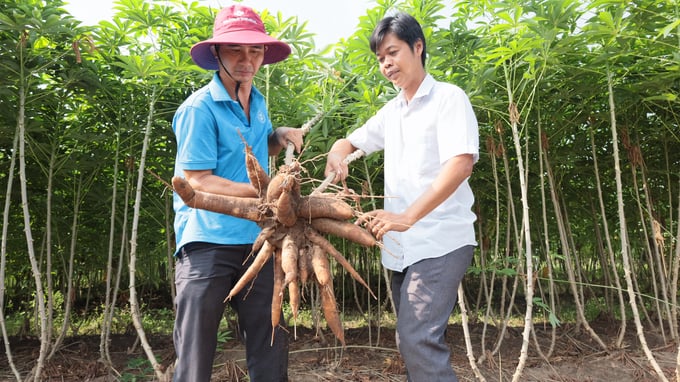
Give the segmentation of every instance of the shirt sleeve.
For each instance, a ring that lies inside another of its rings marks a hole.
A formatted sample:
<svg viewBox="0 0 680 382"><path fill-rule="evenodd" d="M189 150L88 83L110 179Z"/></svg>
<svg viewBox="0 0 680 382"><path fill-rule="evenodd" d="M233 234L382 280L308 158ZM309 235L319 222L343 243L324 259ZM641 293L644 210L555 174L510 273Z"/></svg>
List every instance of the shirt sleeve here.
<svg viewBox="0 0 680 382"><path fill-rule="evenodd" d="M212 170L216 168L217 164L217 140L216 123L212 116L194 107L189 106L180 109L176 114L173 121L173 127L177 138L177 162L186 170Z"/></svg>
<svg viewBox="0 0 680 382"><path fill-rule="evenodd" d="M438 140L437 142L440 155L440 163L444 163L454 156L465 154L472 154L475 164L479 158L479 140L478 125L476 117L470 101L464 91L457 86L453 86L451 91L447 97L442 97L442 102L439 109L437 127Z"/></svg>
<svg viewBox="0 0 680 382"><path fill-rule="evenodd" d="M349 134L347 138L353 146L363 151L367 156L376 151L383 150L385 145L385 111L389 104L382 108L362 126Z"/></svg>

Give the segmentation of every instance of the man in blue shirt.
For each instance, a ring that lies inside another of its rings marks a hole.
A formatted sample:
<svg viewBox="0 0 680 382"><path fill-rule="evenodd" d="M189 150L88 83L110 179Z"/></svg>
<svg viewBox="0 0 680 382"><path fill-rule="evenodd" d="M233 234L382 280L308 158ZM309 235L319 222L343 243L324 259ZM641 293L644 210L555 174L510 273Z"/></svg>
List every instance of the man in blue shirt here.
<svg viewBox="0 0 680 382"><path fill-rule="evenodd" d="M216 16L212 38L195 44L191 50L192 59L199 67L216 71L211 82L191 95L177 110L172 123L177 142L175 175L185 178L194 189L210 193L242 197L257 197L257 190L249 183L245 163L245 143L250 147L262 167L267 168L268 156L278 154L290 141L299 153L303 132L299 129L280 127L273 131L264 97L252 83L261 65L283 61L290 53L290 46L267 35L260 17L250 8L237 4L222 9ZM174 381L194 382L209 381L216 349L218 328L225 308L224 300L228 292L250 263L244 263L260 230L256 223L226 215L189 207L175 194L174 199L177 258L175 279L177 290L174 340L177 359ZM270 327L273 286L273 266L265 266L244 300L244 291L229 302L237 313L241 335L245 340L247 364L250 381L287 381L288 339L285 330L276 328L273 339Z"/></svg>

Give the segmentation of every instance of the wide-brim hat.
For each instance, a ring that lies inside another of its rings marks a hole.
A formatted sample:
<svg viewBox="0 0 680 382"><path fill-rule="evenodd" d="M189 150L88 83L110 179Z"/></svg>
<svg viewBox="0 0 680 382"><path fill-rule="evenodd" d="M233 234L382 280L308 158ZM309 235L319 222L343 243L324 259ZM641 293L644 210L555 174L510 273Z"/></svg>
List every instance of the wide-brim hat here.
<svg viewBox="0 0 680 382"><path fill-rule="evenodd" d="M239 4L235 4L224 8L219 12L215 19L212 38L194 44L190 51L193 61L202 68L209 70L218 70L218 62L210 46L218 44L261 45L265 44L266 48L262 65L279 62L287 58L291 51L290 45L269 36L266 32L262 21L258 14L248 7Z"/></svg>

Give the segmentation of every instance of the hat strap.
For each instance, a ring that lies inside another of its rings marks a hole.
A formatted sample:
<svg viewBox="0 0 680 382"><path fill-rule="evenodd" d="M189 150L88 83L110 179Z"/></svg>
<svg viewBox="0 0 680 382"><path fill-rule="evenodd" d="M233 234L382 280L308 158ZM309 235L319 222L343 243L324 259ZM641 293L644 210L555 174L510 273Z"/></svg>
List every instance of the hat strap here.
<svg viewBox="0 0 680 382"><path fill-rule="evenodd" d="M221 57L219 53L219 44L215 44L214 46L217 54L217 58L219 63L226 73L236 84L235 88L235 92L236 100L243 110L245 108L244 107L240 100L239 95L239 91L241 84L241 82L237 80L231 75L229 71L223 63Z"/></svg>

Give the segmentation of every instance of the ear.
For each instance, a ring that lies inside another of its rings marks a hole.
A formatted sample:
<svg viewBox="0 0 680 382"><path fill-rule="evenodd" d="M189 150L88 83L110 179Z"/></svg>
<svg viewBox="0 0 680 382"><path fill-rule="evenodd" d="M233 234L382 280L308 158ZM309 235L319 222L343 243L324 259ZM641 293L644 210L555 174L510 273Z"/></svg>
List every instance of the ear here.
<svg viewBox="0 0 680 382"><path fill-rule="evenodd" d="M215 58L217 58L218 52L217 54L216 45L210 45L210 51Z"/></svg>
<svg viewBox="0 0 680 382"><path fill-rule="evenodd" d="M421 55L423 51L423 41L420 39L418 39L414 44L413 50L414 50L415 55L420 56L422 56Z"/></svg>

